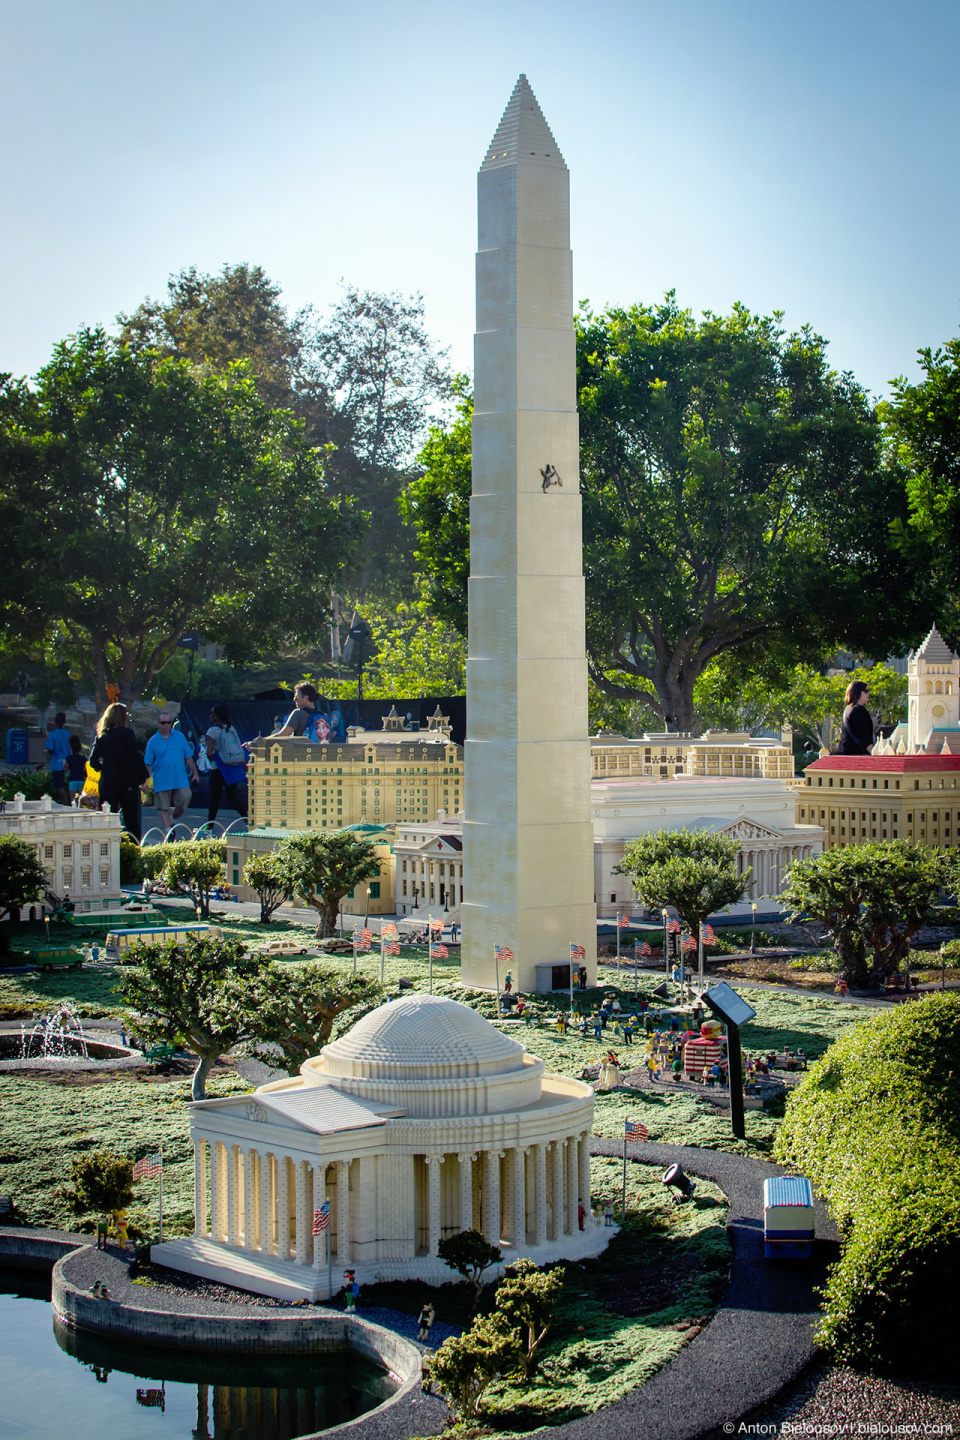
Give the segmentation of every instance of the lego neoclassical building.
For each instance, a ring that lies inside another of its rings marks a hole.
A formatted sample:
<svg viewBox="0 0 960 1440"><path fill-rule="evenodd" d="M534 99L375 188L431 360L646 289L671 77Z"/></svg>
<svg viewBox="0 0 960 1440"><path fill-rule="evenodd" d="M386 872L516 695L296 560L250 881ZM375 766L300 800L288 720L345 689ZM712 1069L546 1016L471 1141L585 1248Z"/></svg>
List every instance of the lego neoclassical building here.
<svg viewBox="0 0 960 1440"><path fill-rule="evenodd" d="M471 1228L503 1247L505 1263L525 1255L539 1262L598 1254L615 1232L596 1225L590 1213L590 1142L595 1092L584 1082L544 1073L543 1063L465 1004L437 996L410 996L379 1007L302 1066L300 1077L273 1082L248 1095L196 1102L190 1106L195 1160L195 1235L152 1247L153 1259L177 1268L272 1296L320 1299L329 1295L325 1239L312 1237L313 1212L329 1200L333 1290L342 1286L344 1268L355 1269L359 1283L419 1277L437 1284L457 1277L436 1255L440 1238ZM578 1226L581 1201L586 1211L583 1231Z"/></svg>

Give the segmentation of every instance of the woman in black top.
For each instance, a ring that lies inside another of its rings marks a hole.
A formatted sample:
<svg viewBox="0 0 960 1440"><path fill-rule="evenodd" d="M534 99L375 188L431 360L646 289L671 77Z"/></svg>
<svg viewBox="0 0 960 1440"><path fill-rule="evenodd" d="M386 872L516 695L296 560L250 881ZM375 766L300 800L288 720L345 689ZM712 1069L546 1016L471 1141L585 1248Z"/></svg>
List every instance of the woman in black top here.
<svg viewBox="0 0 960 1440"><path fill-rule="evenodd" d="M846 705L843 717L841 738L837 753L843 755L866 755L871 753L874 740L874 724L865 704L869 696L868 686L863 681L854 681L848 687L845 695Z"/></svg>
<svg viewBox="0 0 960 1440"><path fill-rule="evenodd" d="M120 812L122 828L139 842L141 833L139 788L146 780L148 773L131 727L126 707L121 704L111 704L104 712L97 726L97 738L90 755L90 765L100 773L98 790L101 803L109 803L113 812Z"/></svg>

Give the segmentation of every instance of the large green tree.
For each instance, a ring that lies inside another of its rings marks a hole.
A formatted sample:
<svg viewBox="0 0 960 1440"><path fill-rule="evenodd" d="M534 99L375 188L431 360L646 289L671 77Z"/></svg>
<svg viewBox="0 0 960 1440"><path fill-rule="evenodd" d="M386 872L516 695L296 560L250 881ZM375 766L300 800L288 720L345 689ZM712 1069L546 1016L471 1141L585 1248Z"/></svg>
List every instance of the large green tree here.
<svg viewBox="0 0 960 1440"><path fill-rule="evenodd" d="M93 329L61 343L31 390L23 388L1 417L7 426L0 454L18 456L15 472L0 471L0 507L15 510L9 539L40 529L45 551L5 608L7 633L44 611L51 647L92 674L101 701L108 681L116 682L125 701L137 698L173 654L182 631L193 627L226 644L232 657L243 658L258 646L293 638L314 639L324 623L329 585L341 574L357 542L360 521L354 508L329 493L320 456L289 412L269 410L243 362L207 376L186 360L133 350Z"/></svg>
<svg viewBox="0 0 960 1440"><path fill-rule="evenodd" d="M901 466L881 456L879 424L867 397L851 376L834 374L827 365L825 340L806 329L787 336L777 315L762 318L737 305L729 315L695 317L668 296L661 304L580 314L577 341L588 647L594 684L613 697L653 708L668 729L690 730L694 721L694 685L709 664L730 651L765 660L773 649L787 650L791 664L814 661L841 645L861 653L880 653L917 639L927 621L922 564L905 570L892 544L890 527L907 522L908 504ZM408 488L404 504L418 532L418 563L429 577L433 603L461 628L465 627L470 475L469 403L464 395L453 427L434 430L420 458L425 474Z"/></svg>
<svg viewBox="0 0 960 1440"><path fill-rule="evenodd" d="M269 406L290 408L303 423L308 443L324 450L327 481L334 494L353 499L370 519L365 564L351 586L358 593L390 603L411 595L413 531L403 522L395 500L413 472L413 458L425 435L428 421L451 393L446 361L426 330L422 297L347 288L339 302L322 315L309 306L292 315L283 305L280 290L258 266L226 264L218 274L206 274L193 267L171 277L165 300L147 299L133 314L119 316L124 339L137 349L149 348L188 360L203 373L218 373L237 360L248 359L260 394Z"/></svg>
<svg viewBox="0 0 960 1440"><path fill-rule="evenodd" d="M901 376L893 382L893 398L879 407L887 437L897 461L907 469L911 524L899 532L904 565L928 564L932 569L939 600L938 618L954 647L960 642L960 338L954 337L939 349L925 348L918 353L924 378L914 385Z"/></svg>

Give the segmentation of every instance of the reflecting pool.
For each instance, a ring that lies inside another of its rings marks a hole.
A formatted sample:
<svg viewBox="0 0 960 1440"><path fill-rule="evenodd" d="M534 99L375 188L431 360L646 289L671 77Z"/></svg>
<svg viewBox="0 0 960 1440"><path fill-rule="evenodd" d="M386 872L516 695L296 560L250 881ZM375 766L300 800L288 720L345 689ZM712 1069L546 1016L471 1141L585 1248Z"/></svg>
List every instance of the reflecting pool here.
<svg viewBox="0 0 960 1440"><path fill-rule="evenodd" d="M121 1344L55 1324L49 1303L49 1277L0 1270L0 1437L7 1440L151 1440L287 1440L349 1421L381 1404L395 1391L397 1382L388 1373L351 1351L316 1357L299 1354L226 1357Z"/></svg>

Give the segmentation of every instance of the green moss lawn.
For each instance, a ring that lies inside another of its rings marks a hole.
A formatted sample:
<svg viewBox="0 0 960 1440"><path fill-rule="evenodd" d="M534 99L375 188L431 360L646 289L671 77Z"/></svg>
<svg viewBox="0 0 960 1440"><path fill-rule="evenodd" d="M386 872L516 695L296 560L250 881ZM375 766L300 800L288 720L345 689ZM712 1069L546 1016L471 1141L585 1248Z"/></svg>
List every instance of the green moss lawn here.
<svg viewBox="0 0 960 1440"><path fill-rule="evenodd" d="M171 1234L190 1229L192 1174L184 1106L190 1095L186 1075L166 1077L149 1070L145 1076L97 1077L96 1083L63 1084L23 1075L0 1074L0 1193L11 1193L30 1224L74 1225L57 1188L69 1180L71 1156L100 1146L136 1155L162 1142L166 1156L165 1209ZM747 1112L747 1141L733 1141L726 1112L685 1093L661 1095L646 1089L598 1094L595 1130L601 1137L620 1138L625 1117L643 1119L654 1141L760 1153L770 1150L779 1121L763 1112ZM835 1037L871 1013L866 1007L842 1005L804 993L793 996L739 987L757 1011L757 1021L744 1030L744 1047L758 1052L787 1045L804 1049L810 1058L822 1054ZM29 1015L68 1000L89 1017L124 1014L115 988L122 973L116 967L9 977L0 980L0 1016ZM555 1029L512 1026L505 1027L545 1061L549 1071L576 1076L599 1056L601 1044L578 1034L558 1035ZM312 939L311 928L280 922L265 926L226 911L215 917L226 933L253 944L271 936ZM460 988L457 953L447 961L434 963L434 991L468 1002L492 1019L496 1007L489 994ZM385 977L389 993L396 994L401 975L413 981L419 991L427 989L428 966L423 949L404 948L400 957L386 960ZM140 1186L146 1200L133 1206L130 1218L147 1229L155 1208L152 1181ZM566 996L536 997L535 1004L545 1022L567 1007ZM239 1076L226 1074L212 1082L211 1093L245 1087ZM642 1043L618 1047L622 1061L642 1060ZM359 957L362 969L379 976L379 951ZM578 1003L595 1005L610 984L577 997ZM641 976L638 992L650 994L659 977ZM632 982L618 993L626 1010L633 996ZM187 906L170 906L171 919L191 916ZM332 957L330 964L350 970L352 958ZM602 1048L618 1042L611 1034Z"/></svg>

